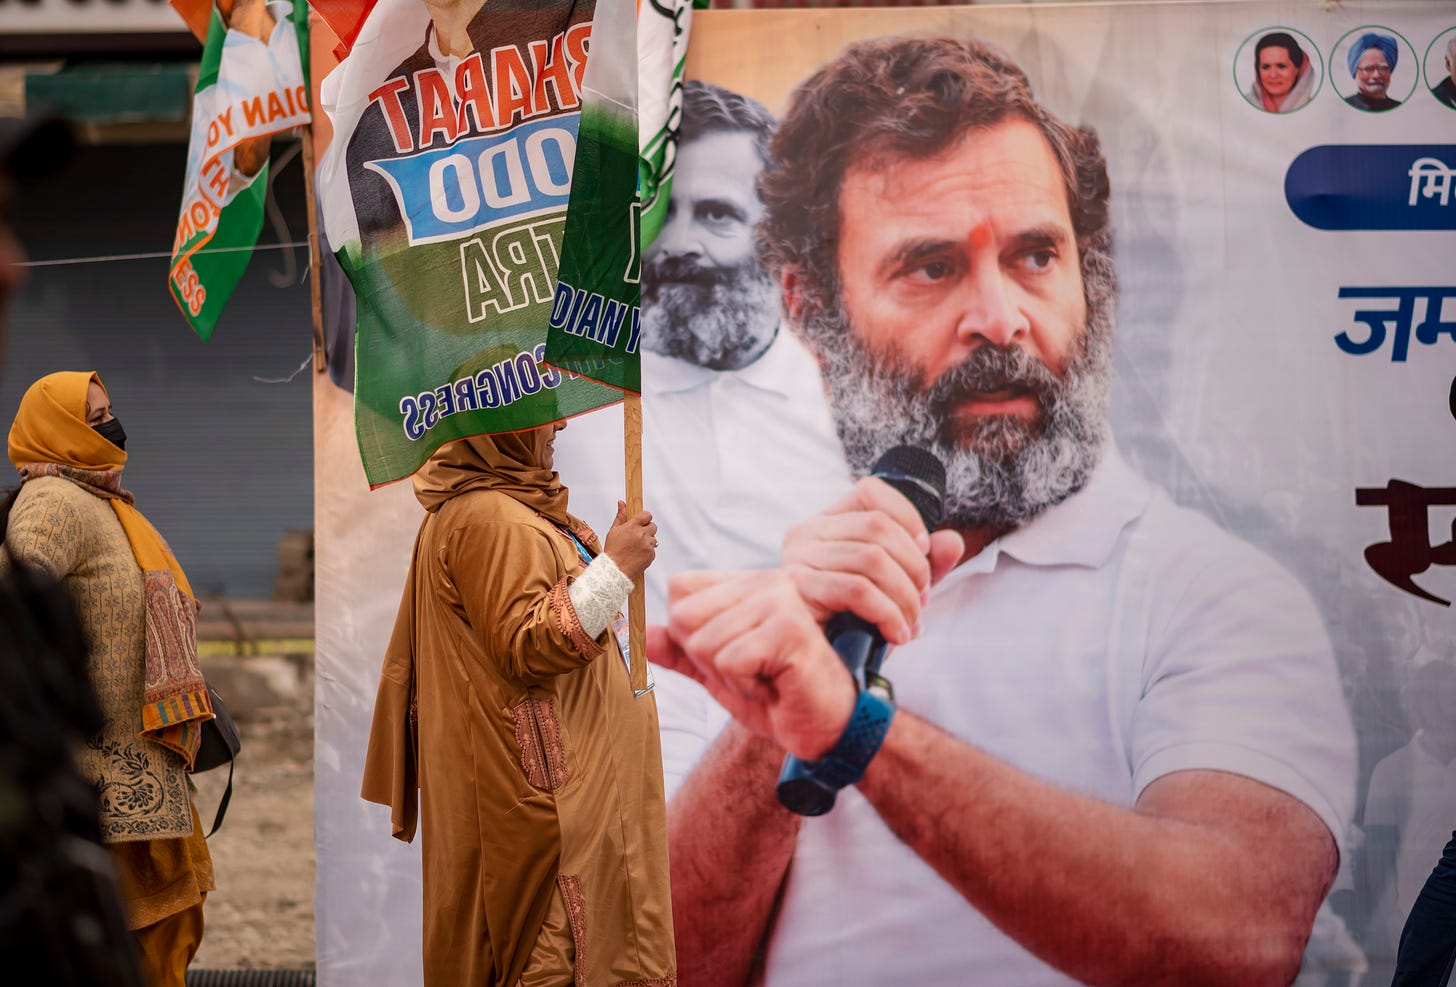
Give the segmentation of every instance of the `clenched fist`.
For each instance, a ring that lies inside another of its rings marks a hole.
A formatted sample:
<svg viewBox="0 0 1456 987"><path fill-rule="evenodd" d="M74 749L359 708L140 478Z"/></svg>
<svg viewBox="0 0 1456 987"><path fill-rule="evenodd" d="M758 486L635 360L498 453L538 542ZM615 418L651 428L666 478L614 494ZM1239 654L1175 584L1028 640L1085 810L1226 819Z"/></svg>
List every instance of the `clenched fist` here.
<svg viewBox="0 0 1456 987"><path fill-rule="evenodd" d="M628 517L626 503L619 500L617 514L605 540L604 551L624 574L634 581L640 578L655 558L657 543L656 535L657 529L650 512L644 510Z"/></svg>

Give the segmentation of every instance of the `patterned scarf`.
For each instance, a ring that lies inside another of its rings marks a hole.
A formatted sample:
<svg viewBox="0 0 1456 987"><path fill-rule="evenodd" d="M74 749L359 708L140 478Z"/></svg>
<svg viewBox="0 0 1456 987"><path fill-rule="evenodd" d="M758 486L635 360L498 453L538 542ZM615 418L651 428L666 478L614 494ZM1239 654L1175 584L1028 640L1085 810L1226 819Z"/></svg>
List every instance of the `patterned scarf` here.
<svg viewBox="0 0 1456 987"><path fill-rule="evenodd" d="M24 395L9 435L8 452L24 483L39 476L58 476L111 503L145 579L145 668L141 736L180 753L190 770L201 741L200 725L214 716L197 656L196 615L198 607L183 570L163 538L134 505L134 496L120 486L127 454L86 424L87 393L91 383L102 384L95 373L62 372L41 377Z"/></svg>

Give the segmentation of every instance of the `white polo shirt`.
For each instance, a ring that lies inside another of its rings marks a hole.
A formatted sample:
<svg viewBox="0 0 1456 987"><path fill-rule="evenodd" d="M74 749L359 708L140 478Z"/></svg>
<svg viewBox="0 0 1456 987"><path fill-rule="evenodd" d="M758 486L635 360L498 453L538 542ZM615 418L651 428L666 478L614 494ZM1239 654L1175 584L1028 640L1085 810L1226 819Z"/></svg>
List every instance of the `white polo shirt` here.
<svg viewBox="0 0 1456 987"><path fill-rule="evenodd" d="M925 612L922 637L893 653L883 666L901 708L1051 784L1127 808L1153 779L1183 769L1214 769L1245 775L1287 792L1314 810L1341 844L1353 810L1356 752L1353 729L1322 620L1301 585L1270 559L1154 489L1110 450L1085 489L956 569L936 588ZM804 822L769 947L765 983L772 986L909 984L1025 987L1072 983L1003 935L889 831L856 789L842 792L831 814ZM924 804L933 808L938 794L927 790Z"/></svg>
<svg viewBox="0 0 1456 987"><path fill-rule="evenodd" d="M718 371L649 352L643 352L643 501L658 525L659 551L644 578L648 623L665 623L667 582L676 573L693 569L769 568L778 565L787 528L820 513L851 486L814 357L788 328L781 325L768 349L755 362L739 370ZM556 440L555 463L570 492L570 510L592 523L603 538L623 488L622 411L614 407L576 418ZM669 670L654 668L661 719L668 797L727 721L727 714L696 682Z"/></svg>
<svg viewBox="0 0 1456 987"><path fill-rule="evenodd" d="M665 618L666 581L671 574L690 569L732 569L776 566L781 558L783 537L790 526L817 515L851 485L814 358L792 332L781 326L773 342L759 359L739 370L717 371L650 353L643 354L644 486L659 524L659 558L648 571L649 613Z"/></svg>

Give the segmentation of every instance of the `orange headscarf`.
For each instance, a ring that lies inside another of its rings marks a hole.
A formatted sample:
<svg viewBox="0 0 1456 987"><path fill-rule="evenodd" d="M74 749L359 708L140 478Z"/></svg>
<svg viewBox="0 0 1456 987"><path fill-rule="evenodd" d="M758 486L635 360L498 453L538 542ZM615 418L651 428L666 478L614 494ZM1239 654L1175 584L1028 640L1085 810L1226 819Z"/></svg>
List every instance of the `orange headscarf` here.
<svg viewBox="0 0 1456 987"><path fill-rule="evenodd" d="M163 538L134 505L133 495L119 486L127 454L86 423L88 390L92 381L106 390L95 372L57 372L38 379L24 394L8 437L8 454L24 482L40 476L60 476L109 501L122 526L146 583L146 672L141 735L180 752L191 766L200 742L199 724L213 716L196 653L196 605L187 577Z"/></svg>
<svg viewBox="0 0 1456 987"><path fill-rule="evenodd" d="M86 423L89 384L93 381L102 386L96 373L76 372L59 372L44 376L31 385L24 396L9 434L8 449L10 459L23 474L25 464L52 462L87 470L102 471L122 470L128 455L98 433Z"/></svg>

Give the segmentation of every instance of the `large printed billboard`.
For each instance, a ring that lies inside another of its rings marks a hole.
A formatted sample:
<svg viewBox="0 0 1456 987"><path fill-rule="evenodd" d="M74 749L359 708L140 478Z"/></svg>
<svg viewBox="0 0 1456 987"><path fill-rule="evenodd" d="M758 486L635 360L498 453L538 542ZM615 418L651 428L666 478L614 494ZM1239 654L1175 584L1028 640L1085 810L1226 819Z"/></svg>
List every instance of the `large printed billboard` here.
<svg viewBox="0 0 1456 987"><path fill-rule="evenodd" d="M1451 346L1455 339L1456 16L1434 3L1257 3L700 12L695 19L676 176L662 232L642 257L643 498L659 524L660 555L647 576L649 623L665 621L668 578L691 569L769 569L795 553L884 448L905 441L935 450L948 466L951 523L983 545L932 590L915 640L891 651L882 672L894 685L898 728L863 781L822 818L788 822L772 800L777 738L752 737L701 686L663 667L655 671L675 847L701 864L673 888L682 980L778 984L1050 984L1128 980L1202 963L1296 962L1299 984L1386 984L1404 915L1456 825L1455 476ZM321 380L317 390L319 957L322 984L418 983L419 856L389 838L388 813L356 799L370 706L419 511L403 484L368 495L348 425L348 396ZM577 513L605 531L622 488L619 409L577 417L557 441L557 462Z"/></svg>

